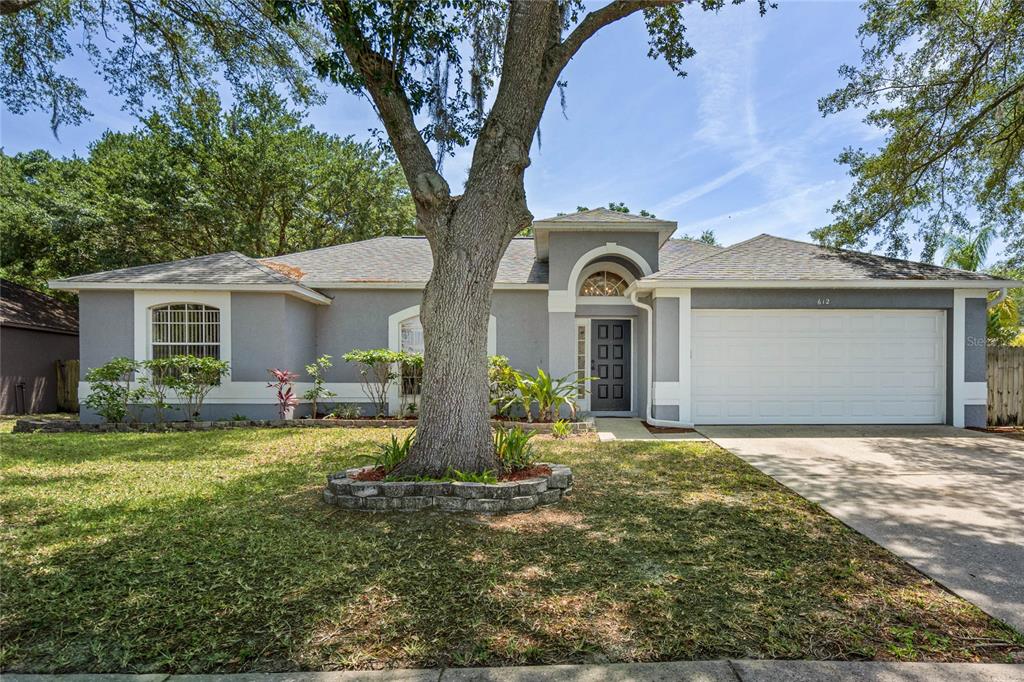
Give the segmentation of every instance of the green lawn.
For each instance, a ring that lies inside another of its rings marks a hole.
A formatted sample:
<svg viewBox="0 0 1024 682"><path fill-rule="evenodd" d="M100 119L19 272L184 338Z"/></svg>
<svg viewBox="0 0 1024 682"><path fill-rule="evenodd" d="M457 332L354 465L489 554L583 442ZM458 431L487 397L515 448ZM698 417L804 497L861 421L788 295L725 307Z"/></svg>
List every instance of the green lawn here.
<svg viewBox="0 0 1024 682"><path fill-rule="evenodd" d="M539 442L546 459L573 465L577 483L571 500L539 512L493 518L439 515L369 515L327 507L319 501L323 480L388 435L388 431L307 429L155 434L2 434L2 605L0 666L7 671L213 672L755 657L1007 661L1024 655L1024 639L937 586L881 549L724 451L710 444Z"/></svg>

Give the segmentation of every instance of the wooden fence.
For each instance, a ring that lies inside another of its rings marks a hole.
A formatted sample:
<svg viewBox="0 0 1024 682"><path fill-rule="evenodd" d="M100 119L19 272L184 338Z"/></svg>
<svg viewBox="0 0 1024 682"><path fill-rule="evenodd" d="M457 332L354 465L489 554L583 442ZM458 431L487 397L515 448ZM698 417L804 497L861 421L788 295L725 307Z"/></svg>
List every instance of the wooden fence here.
<svg viewBox="0 0 1024 682"><path fill-rule="evenodd" d="M1004 347L988 347L987 352L988 416L988 422L990 426L1024 425L1024 347Z"/></svg>
<svg viewBox="0 0 1024 682"><path fill-rule="evenodd" d="M57 410L67 412L77 412L79 408L78 395L79 373L80 365L77 359L56 362L56 372Z"/></svg>

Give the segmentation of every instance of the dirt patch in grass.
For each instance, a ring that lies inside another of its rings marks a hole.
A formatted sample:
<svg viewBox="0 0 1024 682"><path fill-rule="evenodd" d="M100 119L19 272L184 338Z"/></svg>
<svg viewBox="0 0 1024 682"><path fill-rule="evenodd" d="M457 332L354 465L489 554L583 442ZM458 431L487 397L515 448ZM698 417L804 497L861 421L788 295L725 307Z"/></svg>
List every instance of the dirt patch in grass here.
<svg viewBox="0 0 1024 682"><path fill-rule="evenodd" d="M574 493L555 507L509 516L480 517L433 514L365 514L328 507L320 499L325 474L350 468L391 434L387 429L256 429L241 431L149 434L17 434L1 436L0 545L4 589L0 597L0 668L12 672L234 672L736 658L796 658L1007 662L1024 655L1024 638L712 443L545 441L538 444L543 460L570 464L576 477Z"/></svg>

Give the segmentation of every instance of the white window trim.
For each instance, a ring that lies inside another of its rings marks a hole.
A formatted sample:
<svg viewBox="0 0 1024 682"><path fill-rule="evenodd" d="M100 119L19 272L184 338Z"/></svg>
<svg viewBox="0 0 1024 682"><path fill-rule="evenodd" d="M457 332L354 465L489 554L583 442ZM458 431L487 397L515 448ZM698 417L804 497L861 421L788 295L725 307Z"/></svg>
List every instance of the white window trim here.
<svg viewBox="0 0 1024 682"><path fill-rule="evenodd" d="M231 333L231 293L227 291L195 290L136 290L133 295L134 360L143 361L152 359L152 309L157 306L180 303L189 303L202 304L215 307L220 310L220 359L229 362L229 372L223 381L226 383L231 381L231 360L232 356Z"/></svg>
<svg viewBox="0 0 1024 682"><path fill-rule="evenodd" d="M593 318L576 318L576 328L577 334L575 340L578 344L578 337L579 329L583 327L584 333L584 376L590 377L591 349L591 327L590 320ZM590 395L591 383L590 379L586 378L584 382L585 388L585 394L583 398L578 398L577 403L580 410L589 412L590 404ZM574 356L574 360L578 360L578 348Z"/></svg>

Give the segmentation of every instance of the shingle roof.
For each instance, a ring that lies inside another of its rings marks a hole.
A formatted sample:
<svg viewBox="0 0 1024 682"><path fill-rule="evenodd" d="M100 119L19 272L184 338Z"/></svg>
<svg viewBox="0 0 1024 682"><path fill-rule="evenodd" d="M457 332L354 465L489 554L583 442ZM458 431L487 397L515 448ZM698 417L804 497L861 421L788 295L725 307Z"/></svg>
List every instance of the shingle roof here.
<svg viewBox="0 0 1024 682"><path fill-rule="evenodd" d="M831 248L763 234L700 259L671 268L664 267L657 273L648 278L654 280L769 280L773 281L824 280L846 281L855 280L981 280L994 279L987 275L864 253Z"/></svg>
<svg viewBox="0 0 1024 682"><path fill-rule="evenodd" d="M671 239L664 244L659 251L659 267L661 271L678 268L684 265L720 252L723 248L695 240L687 239Z"/></svg>
<svg viewBox="0 0 1024 682"><path fill-rule="evenodd" d="M145 284L296 284L296 280L278 272L258 261L237 252L232 251L180 260L108 271L66 278L63 282L73 283L82 282Z"/></svg>
<svg viewBox="0 0 1024 682"><path fill-rule="evenodd" d="M267 264L280 264L300 269L303 282L319 283L350 282L425 282L429 279L433 261L429 243L424 237L402 237L389 236L264 259ZM548 279L547 263L539 262L535 259L533 239L512 239L498 269L496 282L505 284L546 283Z"/></svg>
<svg viewBox="0 0 1024 682"><path fill-rule="evenodd" d="M551 217L537 222L598 222L621 223L629 222L652 223L666 222L655 218L616 211L605 208L597 208Z"/></svg>
<svg viewBox="0 0 1024 682"><path fill-rule="evenodd" d="M0 279L0 324L7 326L78 333L78 314L77 307L5 279Z"/></svg>

